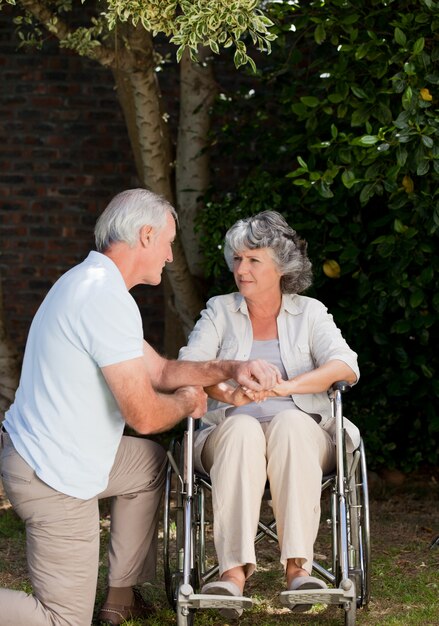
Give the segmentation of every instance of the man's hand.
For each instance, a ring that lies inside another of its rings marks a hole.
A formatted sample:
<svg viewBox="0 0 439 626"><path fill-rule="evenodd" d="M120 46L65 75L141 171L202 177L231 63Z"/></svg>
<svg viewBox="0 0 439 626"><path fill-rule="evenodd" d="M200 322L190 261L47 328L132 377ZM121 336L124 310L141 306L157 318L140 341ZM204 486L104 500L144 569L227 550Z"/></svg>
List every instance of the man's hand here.
<svg viewBox="0 0 439 626"><path fill-rule="evenodd" d="M282 381L282 377L278 368L272 364L260 359L251 361L238 362L236 366L236 370L233 377L240 385L253 391L260 391L269 390L273 388Z"/></svg>
<svg viewBox="0 0 439 626"><path fill-rule="evenodd" d="M175 391L174 396L179 397L185 407L186 414L196 419L203 417L207 410L207 395L201 386L187 386L179 388Z"/></svg>

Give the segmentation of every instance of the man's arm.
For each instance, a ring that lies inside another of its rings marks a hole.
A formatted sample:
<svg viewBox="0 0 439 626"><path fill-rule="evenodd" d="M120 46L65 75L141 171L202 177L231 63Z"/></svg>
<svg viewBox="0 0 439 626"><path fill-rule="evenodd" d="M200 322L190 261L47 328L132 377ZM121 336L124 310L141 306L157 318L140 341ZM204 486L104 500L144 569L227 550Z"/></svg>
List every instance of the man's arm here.
<svg viewBox="0 0 439 626"><path fill-rule="evenodd" d="M141 434L150 434L169 430L183 418L188 415L197 418L202 417L207 410L206 395L201 386L183 386L170 394L160 393L154 390L151 377L146 366L144 358L140 357L134 359L103 367L102 373L118 404L120 410L127 424Z"/></svg>
<svg viewBox="0 0 439 626"><path fill-rule="evenodd" d="M239 384L251 390L256 391L271 389L281 380L281 375L277 367L263 360L245 361L220 360L200 361L177 361L164 359L146 342L144 342L144 357L146 365L151 377L152 383L155 387L163 391L173 390L179 387L194 384L206 387L231 379L235 380Z"/></svg>

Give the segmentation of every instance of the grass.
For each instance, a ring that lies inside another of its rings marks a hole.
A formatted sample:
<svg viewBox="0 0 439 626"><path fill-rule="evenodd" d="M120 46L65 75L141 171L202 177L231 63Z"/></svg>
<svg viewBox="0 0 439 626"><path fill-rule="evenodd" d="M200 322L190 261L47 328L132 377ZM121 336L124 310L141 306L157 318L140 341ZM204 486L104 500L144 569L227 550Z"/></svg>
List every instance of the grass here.
<svg viewBox="0 0 439 626"><path fill-rule="evenodd" d="M368 608L357 611L357 626L439 626L439 547L430 548L431 541L439 534L438 498L439 494L438 472L431 471L407 480L402 487L393 488L375 480L370 489L371 503L371 530L372 544L371 579L372 597ZM279 565L277 548L273 543L263 542L258 547L258 570L248 582L246 593L255 600L253 608L245 613L239 621L240 626L280 626L293 624L307 626L338 626L344 623L342 610L337 607L315 606L309 613L293 614L287 609L282 608L278 600L278 592L283 589L283 574ZM25 536L22 523L4 501L0 511L0 586L30 591L30 586L26 571L25 550ZM155 583L143 586L144 595L154 603L155 611L148 619L125 622L127 626L172 626L176 624L175 614L168 607L160 567ZM102 519L102 561L97 590L96 613L102 600L105 588L106 566L105 548L108 524ZM195 613L194 626L225 626L225 621L214 610L200 610ZM325 543L318 540L315 551L325 554Z"/></svg>

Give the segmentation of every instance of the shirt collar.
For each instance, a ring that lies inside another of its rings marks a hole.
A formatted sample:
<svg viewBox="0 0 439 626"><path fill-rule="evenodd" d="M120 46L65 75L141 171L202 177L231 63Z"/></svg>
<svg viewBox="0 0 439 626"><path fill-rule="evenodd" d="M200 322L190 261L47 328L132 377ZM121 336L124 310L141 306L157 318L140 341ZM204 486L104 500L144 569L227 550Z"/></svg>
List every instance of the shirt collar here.
<svg viewBox="0 0 439 626"><path fill-rule="evenodd" d="M281 311L284 310L288 313L294 315L300 314L301 310L298 304L297 299L298 298L297 294L282 294L282 302ZM239 311L244 314L248 316L248 308L244 297L239 293L237 292L233 294L234 298L231 304L231 309L235 312Z"/></svg>

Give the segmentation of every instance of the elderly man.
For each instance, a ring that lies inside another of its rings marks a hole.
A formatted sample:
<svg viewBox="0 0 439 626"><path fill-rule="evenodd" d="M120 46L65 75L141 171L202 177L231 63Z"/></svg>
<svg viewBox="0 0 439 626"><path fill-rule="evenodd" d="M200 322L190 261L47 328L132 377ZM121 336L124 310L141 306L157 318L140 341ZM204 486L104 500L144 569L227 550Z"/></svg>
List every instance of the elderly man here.
<svg viewBox="0 0 439 626"><path fill-rule="evenodd" d="M165 452L158 444L143 438L123 436L125 423L142 435L168 430L189 414L199 419L206 410L206 397L202 387L232 378L242 385L256 391L272 388L279 378L278 370L263 361L181 362L164 359L144 340L140 312L128 290L139 284L159 285L164 264L172 261L172 245L176 231L174 209L166 200L144 189L134 189L117 194L99 218L95 227L96 249L85 260L62 276L47 294L32 323L26 347L21 378L14 403L7 412L1 431L1 475L8 498L26 525L28 565L34 594L0 588L0 626L88 626L92 619L99 560L99 498L112 498L109 555L108 595L99 615L101 622L117 625L129 618L144 616L148 608L134 586L151 578L155 570L157 525L165 462Z"/></svg>

